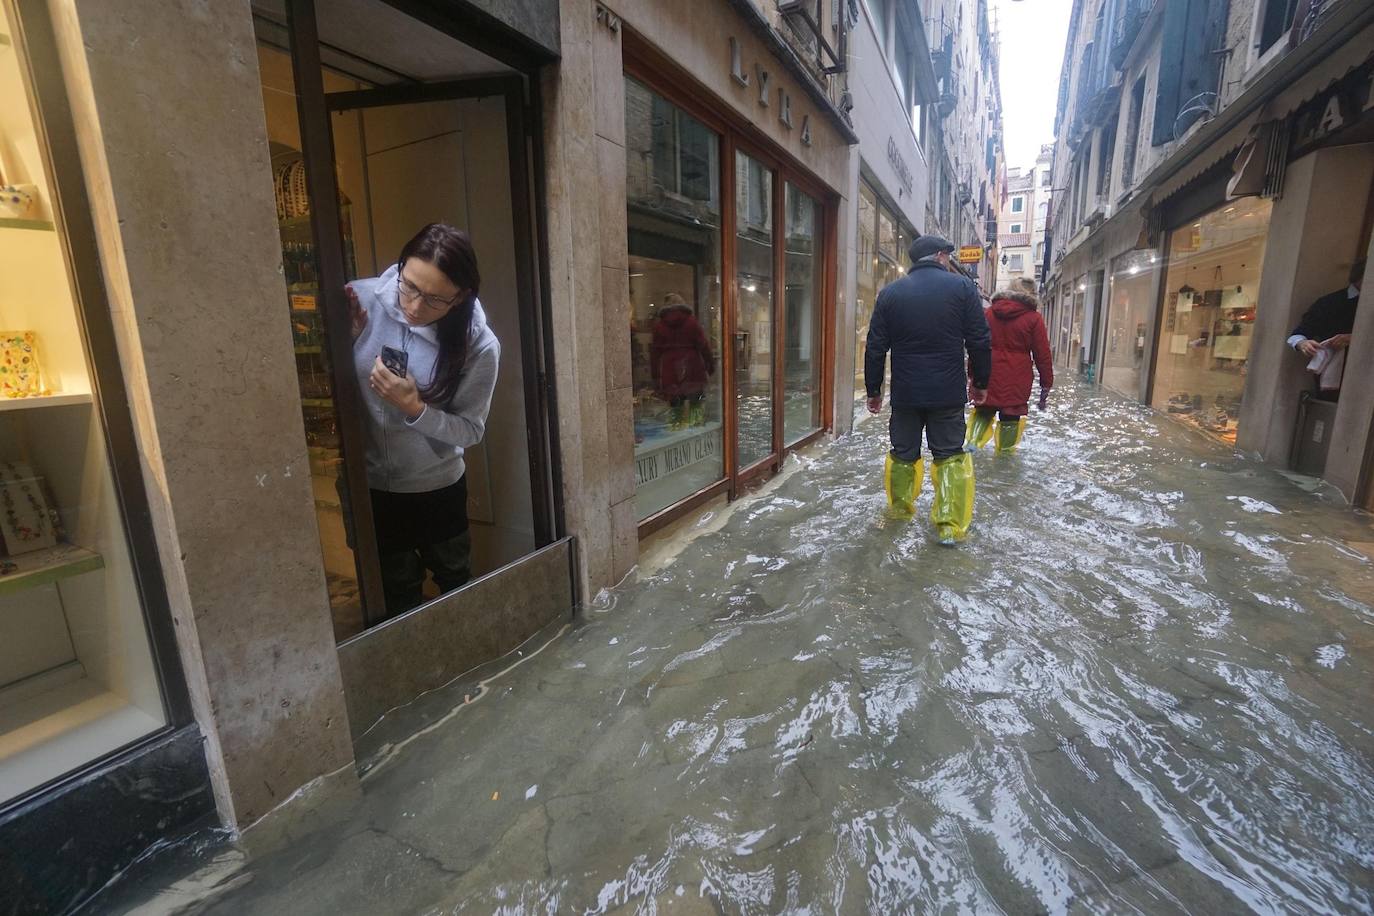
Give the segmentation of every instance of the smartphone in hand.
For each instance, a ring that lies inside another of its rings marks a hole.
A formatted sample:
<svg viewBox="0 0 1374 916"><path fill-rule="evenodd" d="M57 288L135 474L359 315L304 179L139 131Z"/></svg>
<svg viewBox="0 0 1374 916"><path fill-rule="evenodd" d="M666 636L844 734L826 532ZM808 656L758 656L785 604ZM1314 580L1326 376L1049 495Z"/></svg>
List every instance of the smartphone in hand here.
<svg viewBox="0 0 1374 916"><path fill-rule="evenodd" d="M389 346L382 346L380 357L384 366L394 374L404 379L407 375L408 361L408 353Z"/></svg>

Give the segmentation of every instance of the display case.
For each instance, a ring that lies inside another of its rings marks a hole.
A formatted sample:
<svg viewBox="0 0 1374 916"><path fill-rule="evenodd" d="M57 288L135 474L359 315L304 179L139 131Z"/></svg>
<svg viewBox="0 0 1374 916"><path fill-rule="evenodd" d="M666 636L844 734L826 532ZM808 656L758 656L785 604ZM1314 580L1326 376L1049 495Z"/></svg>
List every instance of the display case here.
<svg viewBox="0 0 1374 916"><path fill-rule="evenodd" d="M55 218L45 152L29 106L20 64L4 18L0 20L0 166L0 353L0 806L161 729L169 720L149 638L98 398L61 230Z"/></svg>

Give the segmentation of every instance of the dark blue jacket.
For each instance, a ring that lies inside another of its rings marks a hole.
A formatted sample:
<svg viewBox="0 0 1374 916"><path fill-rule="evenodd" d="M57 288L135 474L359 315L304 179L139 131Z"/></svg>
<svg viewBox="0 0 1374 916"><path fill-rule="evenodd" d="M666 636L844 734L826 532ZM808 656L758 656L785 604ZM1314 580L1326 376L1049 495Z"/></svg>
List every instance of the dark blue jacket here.
<svg viewBox="0 0 1374 916"><path fill-rule="evenodd" d="M881 395L887 353L892 351L892 406L898 408L937 408L960 407L966 403L970 375L975 387L987 388L991 371L991 346L990 333L979 292L972 281L947 271L937 263L923 261L914 266L908 275L888 285L878 295L867 339L865 359L866 390L870 398ZM964 352L968 352L968 370L966 374Z"/></svg>

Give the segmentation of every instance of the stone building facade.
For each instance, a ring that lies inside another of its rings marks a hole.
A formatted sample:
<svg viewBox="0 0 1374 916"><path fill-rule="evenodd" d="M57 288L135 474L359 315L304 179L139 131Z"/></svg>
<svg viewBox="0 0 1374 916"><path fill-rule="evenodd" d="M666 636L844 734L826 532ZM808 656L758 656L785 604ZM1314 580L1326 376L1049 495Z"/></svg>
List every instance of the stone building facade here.
<svg viewBox="0 0 1374 916"><path fill-rule="evenodd" d="M1181 422L1275 464L1323 477L1357 505L1372 499L1370 429L1374 408L1364 352L1374 343L1363 308L1354 329L1338 400L1284 341L1315 298L1346 288L1352 268L1369 254L1374 156L1365 85L1374 47L1370 5L1339 0L1298 6L1265 0L1077 0L1073 9L1062 73L1056 132L1052 207L1048 319L1058 361L1094 381L1167 412ZM1331 206L1338 187L1349 205Z"/></svg>

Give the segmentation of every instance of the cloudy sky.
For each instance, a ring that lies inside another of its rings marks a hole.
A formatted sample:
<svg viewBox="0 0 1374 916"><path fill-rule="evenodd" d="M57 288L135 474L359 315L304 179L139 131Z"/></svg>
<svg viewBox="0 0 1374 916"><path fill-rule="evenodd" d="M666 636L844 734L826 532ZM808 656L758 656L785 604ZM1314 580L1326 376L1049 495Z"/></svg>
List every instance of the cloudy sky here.
<svg viewBox="0 0 1374 916"><path fill-rule="evenodd" d="M1008 167L1033 167L1040 145L1054 142L1053 126L1064 45L1073 0L991 0L990 15L995 11L1001 40L1000 85L1004 111L1005 143Z"/></svg>

